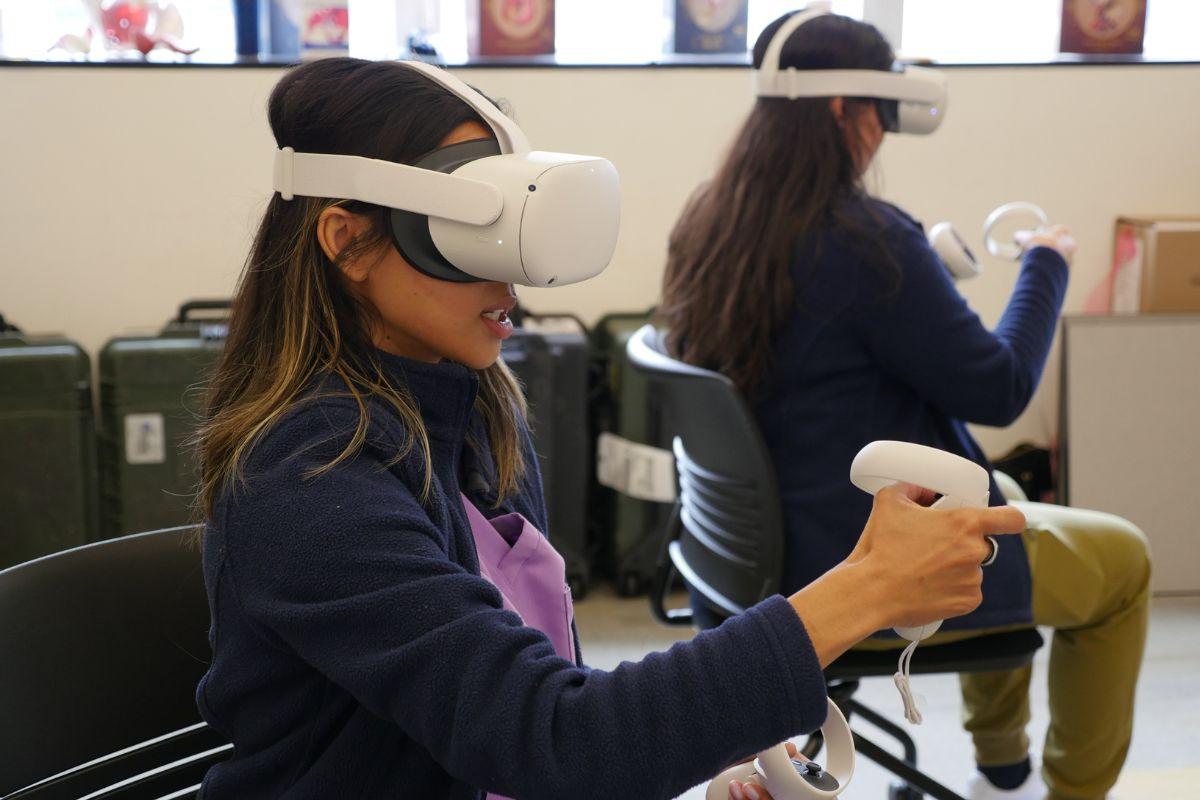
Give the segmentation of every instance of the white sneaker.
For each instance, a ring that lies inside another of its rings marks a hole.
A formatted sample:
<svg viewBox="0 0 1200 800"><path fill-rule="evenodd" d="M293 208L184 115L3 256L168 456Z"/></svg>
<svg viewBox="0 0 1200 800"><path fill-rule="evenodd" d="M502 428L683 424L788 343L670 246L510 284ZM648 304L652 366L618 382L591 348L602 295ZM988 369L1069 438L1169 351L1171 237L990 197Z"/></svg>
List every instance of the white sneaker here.
<svg viewBox="0 0 1200 800"><path fill-rule="evenodd" d="M969 780L965 796L970 800L1043 800L1046 794L1046 788L1040 774L1040 769L1034 768L1023 784L1014 790L1003 790L992 785L982 773L975 771Z"/></svg>

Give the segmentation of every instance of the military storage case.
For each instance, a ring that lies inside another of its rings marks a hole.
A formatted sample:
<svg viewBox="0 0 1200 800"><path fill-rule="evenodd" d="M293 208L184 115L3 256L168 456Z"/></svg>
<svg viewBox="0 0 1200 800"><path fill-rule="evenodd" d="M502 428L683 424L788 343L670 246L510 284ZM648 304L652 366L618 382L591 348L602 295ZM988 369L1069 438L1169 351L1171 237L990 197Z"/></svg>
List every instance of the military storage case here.
<svg viewBox="0 0 1200 800"><path fill-rule="evenodd" d="M561 325L562 317L524 315L529 324L541 325L535 330L517 328L503 346L504 361L522 382L527 400L535 450L538 455L546 502L549 527L547 534L566 562L567 579L575 599L585 596L590 581L593 550L587 515L587 498L591 459L588 408L590 349L581 324Z"/></svg>
<svg viewBox="0 0 1200 800"><path fill-rule="evenodd" d="M90 359L78 345L59 336L27 336L5 324L0 316L0 519L0 569L90 541L96 536L97 511L95 435L91 393Z"/></svg>
<svg viewBox="0 0 1200 800"><path fill-rule="evenodd" d="M670 445L662 429L661 413L647 377L632 368L626 355L626 345L634 332L651 320L653 310L642 313L613 313L600 319L591 333L593 347L604 368L604 384L594 407L596 434L610 434L630 443L665 449L663 456L669 460ZM672 508L672 503L642 499L608 486L595 484L592 507L603 528L605 560L620 593L628 596L644 591L654 576L660 546Z"/></svg>
<svg viewBox="0 0 1200 800"><path fill-rule="evenodd" d="M188 442L202 419L205 385L224 344L228 326L222 317L197 318L197 311L227 312L229 301L194 301L183 304L176 318L154 337L119 336L109 341L100 352L100 363L102 535L110 537L185 524L195 520L192 504L199 478L195 458Z"/></svg>

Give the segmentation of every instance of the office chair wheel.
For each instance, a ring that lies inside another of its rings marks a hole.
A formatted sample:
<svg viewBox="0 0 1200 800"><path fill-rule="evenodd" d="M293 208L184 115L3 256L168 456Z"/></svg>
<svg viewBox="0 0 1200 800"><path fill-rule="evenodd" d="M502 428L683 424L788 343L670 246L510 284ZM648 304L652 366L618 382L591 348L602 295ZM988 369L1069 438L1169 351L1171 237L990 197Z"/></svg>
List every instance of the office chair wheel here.
<svg viewBox="0 0 1200 800"><path fill-rule="evenodd" d="M890 783L888 794L888 800L921 800L924 796L922 793L912 788L907 783L900 781Z"/></svg>

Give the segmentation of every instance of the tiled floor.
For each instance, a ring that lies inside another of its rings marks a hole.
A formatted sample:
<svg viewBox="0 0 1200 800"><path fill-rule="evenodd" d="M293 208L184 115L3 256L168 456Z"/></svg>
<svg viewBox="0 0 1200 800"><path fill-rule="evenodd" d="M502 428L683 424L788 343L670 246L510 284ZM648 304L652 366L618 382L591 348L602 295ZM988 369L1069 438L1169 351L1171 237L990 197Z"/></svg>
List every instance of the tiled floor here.
<svg viewBox="0 0 1200 800"><path fill-rule="evenodd" d="M1134 737L1125 772L1113 795L1120 800L1200 800L1200 598L1157 598L1154 603L1147 654L1139 688ZM690 637L690 629L664 627L651 618L645 598L621 599L600 585L576 609L586 662L595 667L610 668L624 660L636 660L646 653L667 648L675 641ZM971 744L959 724L958 684L954 676L922 676L914 678L914 690L925 698L923 726L912 729L922 767L953 789L963 786L973 767ZM842 797L848 800L886 800L889 777L871 762L858 758L853 784ZM1033 719L1030 730L1036 754L1046 727L1046 647L1036 657L1032 694ZM858 696L868 705L900 721L899 699L889 679L865 680ZM697 787L682 795L680 800L702 800L705 787Z"/></svg>

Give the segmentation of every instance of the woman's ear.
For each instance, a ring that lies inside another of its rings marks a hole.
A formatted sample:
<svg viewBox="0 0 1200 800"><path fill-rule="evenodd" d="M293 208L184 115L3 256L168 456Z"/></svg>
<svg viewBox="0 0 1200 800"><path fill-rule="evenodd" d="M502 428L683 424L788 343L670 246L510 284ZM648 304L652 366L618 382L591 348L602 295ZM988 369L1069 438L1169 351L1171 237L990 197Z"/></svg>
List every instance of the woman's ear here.
<svg viewBox="0 0 1200 800"><path fill-rule="evenodd" d="M354 239L364 233L368 222L364 217L354 214L339 206L332 206L322 211L317 222L317 239L327 258L336 265L338 257ZM366 279L370 267L365 259L358 258L348 263L339 265L346 277L355 282L360 282Z"/></svg>
<svg viewBox="0 0 1200 800"><path fill-rule="evenodd" d="M831 112L832 112L838 125L843 126L845 122L845 105L843 97L831 97L829 103Z"/></svg>

